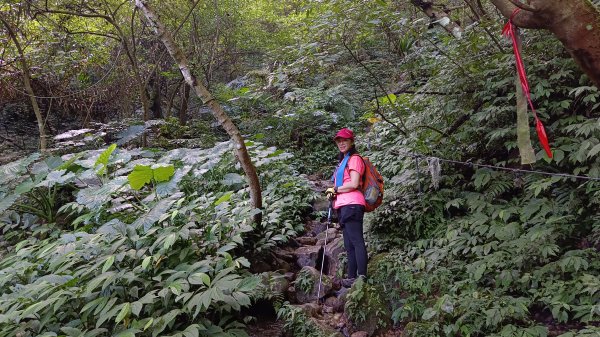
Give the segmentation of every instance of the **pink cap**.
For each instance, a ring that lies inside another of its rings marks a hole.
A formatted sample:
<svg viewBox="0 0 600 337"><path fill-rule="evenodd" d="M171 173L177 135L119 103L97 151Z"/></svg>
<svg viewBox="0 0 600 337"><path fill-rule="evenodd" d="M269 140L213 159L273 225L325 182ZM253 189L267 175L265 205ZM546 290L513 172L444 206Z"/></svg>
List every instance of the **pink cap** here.
<svg viewBox="0 0 600 337"><path fill-rule="evenodd" d="M343 128L337 132L334 138L334 140L338 138L353 139L354 139L354 135L352 131L350 129L346 128Z"/></svg>

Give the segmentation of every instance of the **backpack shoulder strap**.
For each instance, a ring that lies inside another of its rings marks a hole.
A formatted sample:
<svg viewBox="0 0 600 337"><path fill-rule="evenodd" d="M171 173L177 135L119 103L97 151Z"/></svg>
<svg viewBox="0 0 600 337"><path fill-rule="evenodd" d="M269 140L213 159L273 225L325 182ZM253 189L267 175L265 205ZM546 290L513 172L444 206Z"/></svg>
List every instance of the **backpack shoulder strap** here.
<svg viewBox="0 0 600 337"><path fill-rule="evenodd" d="M361 174L361 178L362 184L360 185L364 185L364 183L366 180L367 167L367 163L366 163L364 158L360 154L356 153L351 156L351 157L358 156L361 160L363 163L364 167L364 171L362 175Z"/></svg>

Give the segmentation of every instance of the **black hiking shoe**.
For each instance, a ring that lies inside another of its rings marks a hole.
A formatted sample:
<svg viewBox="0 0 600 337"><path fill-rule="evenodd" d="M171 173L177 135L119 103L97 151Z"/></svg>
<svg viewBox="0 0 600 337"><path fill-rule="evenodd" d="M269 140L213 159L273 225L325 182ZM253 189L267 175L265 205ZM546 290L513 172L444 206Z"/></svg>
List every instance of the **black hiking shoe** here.
<svg viewBox="0 0 600 337"><path fill-rule="evenodd" d="M356 280L360 278L361 279L365 282L367 281L367 277L364 275L359 275L358 278L353 278L342 279L341 281L341 285L346 288L350 288L356 281Z"/></svg>
<svg viewBox="0 0 600 337"><path fill-rule="evenodd" d="M348 278L346 279L342 279L341 281L341 285L346 288L350 288L354 282L355 282L356 278Z"/></svg>

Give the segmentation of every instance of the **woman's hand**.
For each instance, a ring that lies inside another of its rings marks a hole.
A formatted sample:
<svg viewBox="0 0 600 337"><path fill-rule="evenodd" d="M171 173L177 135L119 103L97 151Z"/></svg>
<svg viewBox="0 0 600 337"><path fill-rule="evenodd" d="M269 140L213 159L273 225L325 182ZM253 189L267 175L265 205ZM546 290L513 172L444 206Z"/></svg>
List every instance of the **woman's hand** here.
<svg viewBox="0 0 600 337"><path fill-rule="evenodd" d="M330 187L332 188L329 188L325 191L326 197L330 200L334 198L336 194L335 188L334 187Z"/></svg>

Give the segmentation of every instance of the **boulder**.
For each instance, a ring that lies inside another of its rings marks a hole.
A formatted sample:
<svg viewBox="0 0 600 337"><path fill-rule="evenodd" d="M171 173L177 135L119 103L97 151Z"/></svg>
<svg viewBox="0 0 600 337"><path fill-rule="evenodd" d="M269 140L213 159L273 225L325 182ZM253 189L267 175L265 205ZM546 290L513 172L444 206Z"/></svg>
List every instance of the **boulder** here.
<svg viewBox="0 0 600 337"><path fill-rule="evenodd" d="M365 331L355 331L357 332L352 333L350 337L367 337L369 336L367 332Z"/></svg>
<svg viewBox="0 0 600 337"><path fill-rule="evenodd" d="M281 271L284 273L289 272L292 268L292 267L289 263L282 259L276 258L275 259L275 268L273 269Z"/></svg>
<svg viewBox="0 0 600 337"><path fill-rule="evenodd" d="M323 318L322 312L322 309L320 305L316 303L312 302L310 303L306 303L296 306L299 308L309 317Z"/></svg>
<svg viewBox="0 0 600 337"><path fill-rule="evenodd" d="M336 275L337 271L344 266L340 266L339 255L345 252L344 244L342 236L334 239L331 243L326 246L324 252L327 264L327 268L326 273L329 275ZM342 273L343 276L343 270Z"/></svg>
<svg viewBox="0 0 600 337"><path fill-rule="evenodd" d="M294 253L296 257L296 261L299 266L303 267L307 266L314 267L316 266L316 262L318 258L321 247L317 246L304 246L297 249Z"/></svg>
<svg viewBox="0 0 600 337"><path fill-rule="evenodd" d="M294 282L294 286L296 294L296 298L299 303L306 303L318 300L319 290L319 280L320 274L318 270L309 266L304 266L298 273ZM332 281L327 275L323 275L322 280L320 294L320 298L327 296L332 289Z"/></svg>
<svg viewBox="0 0 600 337"><path fill-rule="evenodd" d="M290 284L290 282L286 279L284 275L274 272L266 272L261 274L261 284L267 289L274 294L285 294Z"/></svg>
<svg viewBox="0 0 600 337"><path fill-rule="evenodd" d="M338 236L338 230L335 228L330 227L327 230L320 233L316 236L316 238L320 243L317 245L322 245L325 240L326 235L327 237L327 243L331 242L334 239Z"/></svg>
<svg viewBox="0 0 600 337"><path fill-rule="evenodd" d="M305 236L301 237L297 237L296 240L299 244L307 246L315 245L317 241L317 238L315 237L308 237Z"/></svg>
<svg viewBox="0 0 600 337"><path fill-rule="evenodd" d="M277 247L273 252L275 256L288 262L293 262L295 261L295 257L293 253L293 249L290 250L284 249Z"/></svg>
<svg viewBox="0 0 600 337"><path fill-rule="evenodd" d="M350 289L348 288L341 288L337 293L335 299L335 300L332 304L333 309L335 313L340 313L344 312L344 310L346 302L346 296Z"/></svg>
<svg viewBox="0 0 600 337"><path fill-rule="evenodd" d="M318 222L314 222L312 226L311 227L311 231L308 233L310 234L314 236L315 236L326 230L328 227L329 226L325 223Z"/></svg>
<svg viewBox="0 0 600 337"><path fill-rule="evenodd" d="M297 296L297 294L294 286L290 286L287 290L285 296L290 303L298 303Z"/></svg>

